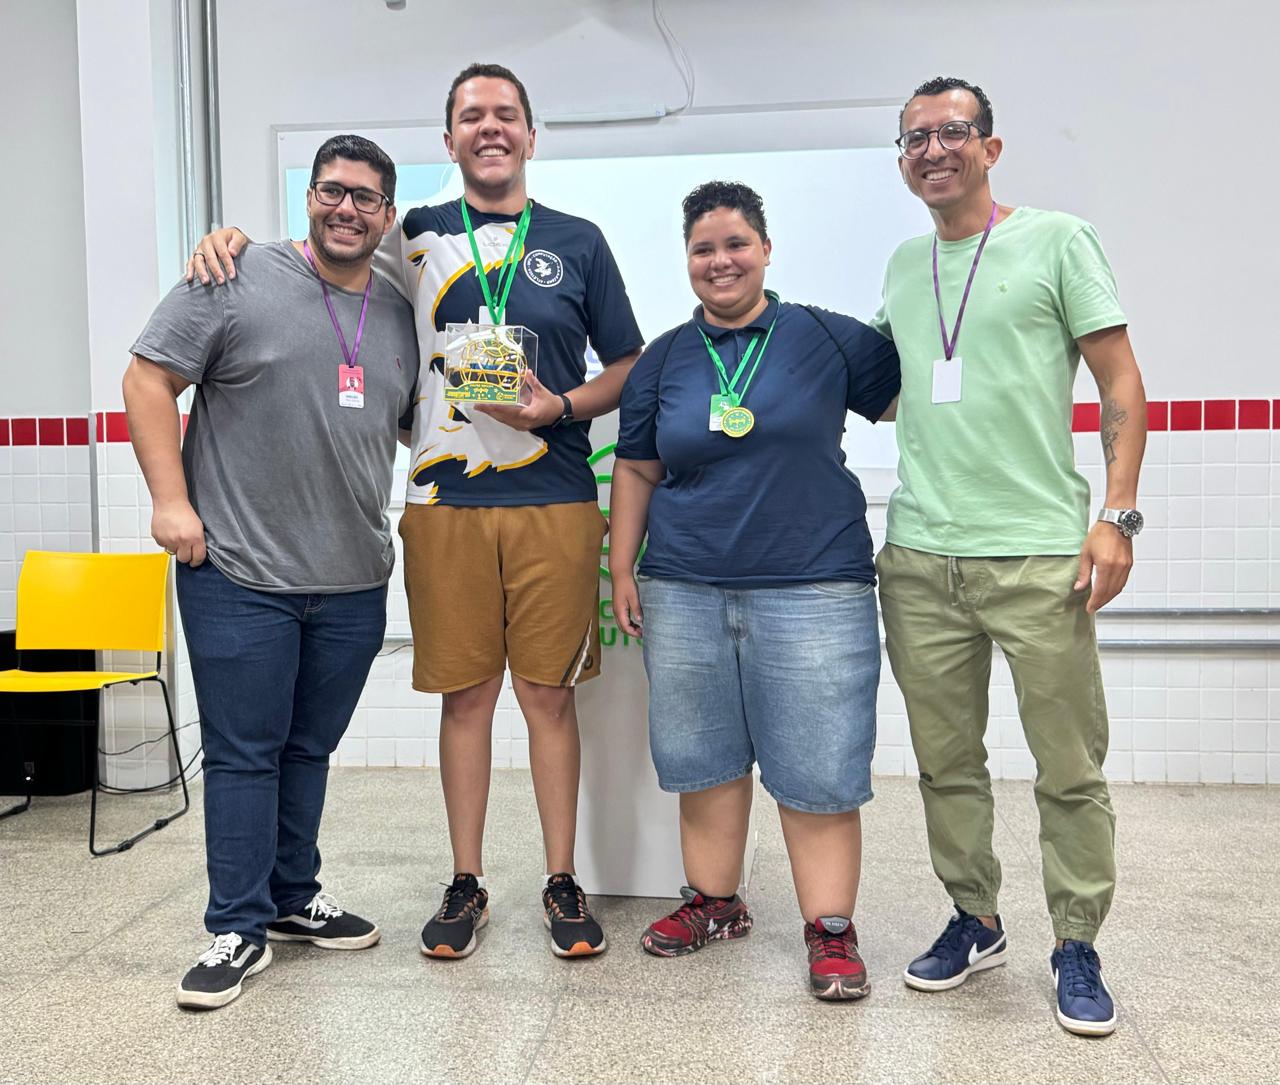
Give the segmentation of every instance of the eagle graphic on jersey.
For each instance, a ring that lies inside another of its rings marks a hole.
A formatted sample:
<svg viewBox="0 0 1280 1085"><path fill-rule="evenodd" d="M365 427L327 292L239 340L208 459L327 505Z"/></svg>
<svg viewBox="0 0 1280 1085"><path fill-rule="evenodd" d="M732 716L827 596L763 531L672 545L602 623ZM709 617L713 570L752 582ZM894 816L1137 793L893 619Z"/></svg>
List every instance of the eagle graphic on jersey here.
<svg viewBox="0 0 1280 1085"><path fill-rule="evenodd" d="M535 461L548 451L546 441L531 433L516 430L465 405L444 402L444 355L435 354L419 376L419 419L421 432L414 437L415 456L410 472L412 483L428 490L425 496L427 503L433 503L437 486L430 478L432 468L448 461L459 461L467 477L473 477L487 470L499 471L517 469Z"/></svg>
<svg viewBox="0 0 1280 1085"><path fill-rule="evenodd" d="M439 488L433 477L442 466L457 464L468 479L489 470L502 471L518 469L534 462L547 452L547 442L531 433L516 430L466 405L450 404L444 400L445 376L443 346L445 321L475 320L475 308L467 309L472 297L475 264L465 235L442 236L431 232L416 239L405 257L407 267L416 269L418 299L432 298L430 309L420 304L416 315L423 358L431 360L420 371L412 446L413 454L409 477L412 485L419 488L424 503L435 503ZM486 224L477 231L477 241L485 257L485 273L500 265L513 232L511 228ZM467 299L466 305L459 305L451 293L456 290ZM441 283L431 281L447 274ZM468 313L460 318L455 310ZM439 314L442 307L450 316ZM411 282L414 274L406 268Z"/></svg>

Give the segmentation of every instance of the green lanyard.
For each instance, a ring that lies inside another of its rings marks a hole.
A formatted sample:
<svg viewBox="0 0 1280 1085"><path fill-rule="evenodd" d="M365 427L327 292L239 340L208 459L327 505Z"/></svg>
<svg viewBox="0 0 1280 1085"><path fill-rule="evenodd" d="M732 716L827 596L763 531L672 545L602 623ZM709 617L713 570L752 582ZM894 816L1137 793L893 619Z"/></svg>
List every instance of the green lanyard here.
<svg viewBox="0 0 1280 1085"><path fill-rule="evenodd" d="M512 237L509 247L500 267L498 278L496 300L490 288L469 215L465 197L460 200L461 214L470 244L477 276L480 281L486 305L494 325L502 325L507 300L515 277L516 265L528 228L531 216L532 202L527 201Z"/></svg>
<svg viewBox="0 0 1280 1085"><path fill-rule="evenodd" d="M731 380L722 360L712 344L710 339L702 329L698 329L717 372L721 392L735 407L741 405L763 358L776 323L778 314L776 314L761 342L761 336L758 332L750 342ZM737 385L744 371L754 356L755 363L739 391ZM765 296L773 301L778 301L778 295L771 291L766 291ZM760 349L757 355L756 348L759 343Z"/></svg>

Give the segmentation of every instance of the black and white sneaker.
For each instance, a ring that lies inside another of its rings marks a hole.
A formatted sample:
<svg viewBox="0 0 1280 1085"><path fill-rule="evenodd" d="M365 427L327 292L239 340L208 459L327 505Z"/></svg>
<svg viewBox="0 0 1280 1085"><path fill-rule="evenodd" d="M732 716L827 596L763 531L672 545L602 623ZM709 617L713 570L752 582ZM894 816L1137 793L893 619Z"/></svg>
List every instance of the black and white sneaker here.
<svg viewBox="0 0 1280 1085"><path fill-rule="evenodd" d="M487 890L480 885L477 877L469 873L458 873L446 888L441 907L423 928L419 947L423 955L438 958L461 958L469 956L477 947L476 932L487 924L489 918Z"/></svg>
<svg viewBox="0 0 1280 1085"><path fill-rule="evenodd" d="M267 938L276 941L305 941L326 949L353 950L368 948L380 940L380 931L373 923L356 915L344 911L331 896L322 892L315 895L301 913L281 917L267 925Z"/></svg>
<svg viewBox="0 0 1280 1085"><path fill-rule="evenodd" d="M590 913L585 895L573 874L561 872L549 876L543 890L544 920L551 937L551 949L556 956L564 958L596 955L605 952L608 943L599 924Z"/></svg>
<svg viewBox="0 0 1280 1085"><path fill-rule="evenodd" d="M177 988L177 1002L179 1006L196 1009L213 1009L227 1004L239 996L245 979L264 970L271 963L272 953L270 945L257 946L234 933L216 935L212 944L197 960L197 964L187 972Z"/></svg>

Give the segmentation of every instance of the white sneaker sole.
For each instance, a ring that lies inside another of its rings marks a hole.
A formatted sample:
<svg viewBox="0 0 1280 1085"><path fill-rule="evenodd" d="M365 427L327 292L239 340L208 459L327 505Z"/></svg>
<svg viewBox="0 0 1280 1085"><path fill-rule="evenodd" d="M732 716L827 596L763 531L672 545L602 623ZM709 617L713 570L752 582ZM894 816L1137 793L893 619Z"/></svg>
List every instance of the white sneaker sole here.
<svg viewBox="0 0 1280 1085"><path fill-rule="evenodd" d="M236 999L241 994L244 980L263 971L272 962L272 949L268 942L261 957L241 976L240 980L235 986L220 992L209 992L187 991L179 984L177 990L177 1004L183 1008L212 1009L221 1007Z"/></svg>
<svg viewBox="0 0 1280 1085"><path fill-rule="evenodd" d="M273 931L268 927L267 940L281 942L308 942L321 948L333 950L357 950L371 947L379 941L381 936L380 930L376 927L366 935L341 938L325 938L308 935Z"/></svg>
<svg viewBox="0 0 1280 1085"><path fill-rule="evenodd" d="M475 950L478 944L476 932L486 926L489 920L489 910L487 905L473 928L473 932L469 941L461 950L455 951L448 946L442 945L430 948L420 939L420 952L425 956L437 959L460 959L470 956Z"/></svg>
<svg viewBox="0 0 1280 1085"><path fill-rule="evenodd" d="M914 976L908 970L904 970L903 977L907 986L920 991L933 992L953 989L963 984L971 974L1004 965L1007 957L1007 941L1000 944L999 948L980 958L954 977L938 980L929 980Z"/></svg>
<svg viewBox="0 0 1280 1085"><path fill-rule="evenodd" d="M598 955L606 951L608 947L607 939L602 936L602 940L598 946L592 947L585 941L578 942L568 949L562 949L552 938L551 943L552 952L558 957L565 958L584 957ZM551 930L551 917L544 911L544 924L547 930Z"/></svg>
<svg viewBox="0 0 1280 1085"><path fill-rule="evenodd" d="M1089 1036L1107 1036L1115 1031L1117 1018L1114 1012L1110 1019L1105 1021L1087 1021L1072 1018L1064 1014L1060 1007L1056 1007L1056 991L1058 980L1057 971L1051 968L1051 977L1053 981L1055 990L1055 1007L1057 1019L1064 1029L1076 1035ZM1104 991L1111 997L1111 993L1104 980L1101 980Z"/></svg>

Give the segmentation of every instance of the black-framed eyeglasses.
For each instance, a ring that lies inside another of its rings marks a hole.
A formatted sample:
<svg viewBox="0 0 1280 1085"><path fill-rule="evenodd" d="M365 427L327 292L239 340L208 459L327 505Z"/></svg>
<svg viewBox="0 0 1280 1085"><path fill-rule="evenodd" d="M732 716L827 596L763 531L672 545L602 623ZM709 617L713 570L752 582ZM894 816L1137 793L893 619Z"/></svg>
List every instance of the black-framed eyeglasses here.
<svg viewBox="0 0 1280 1085"><path fill-rule="evenodd" d="M360 187L349 187L333 181L314 182L310 187L319 203L328 206L340 206L350 193L353 205L358 211L368 214L379 213L385 205L390 205L391 201L384 195L372 189Z"/></svg>
<svg viewBox="0 0 1280 1085"><path fill-rule="evenodd" d="M933 130L914 129L903 133L895 142L903 158L917 159L926 154L931 137L936 134L940 145L944 150L955 151L963 147L970 140L972 132L976 131L980 137L988 137L990 133L980 128L975 122L964 120L952 120Z"/></svg>

